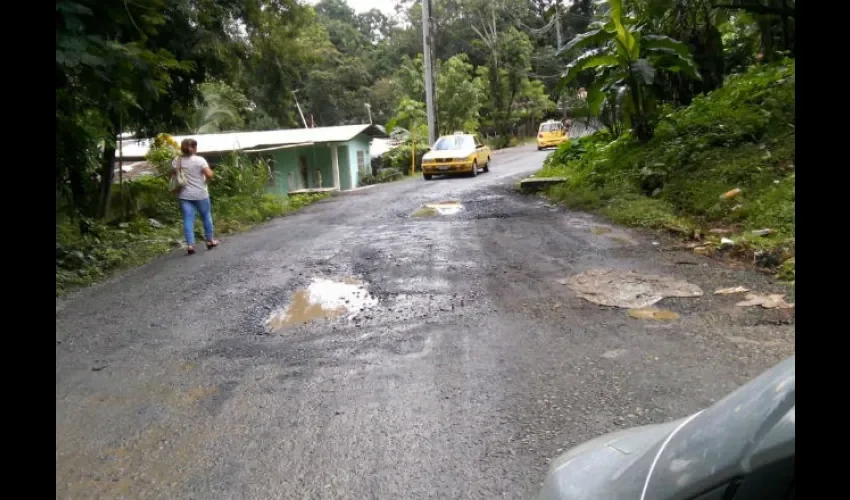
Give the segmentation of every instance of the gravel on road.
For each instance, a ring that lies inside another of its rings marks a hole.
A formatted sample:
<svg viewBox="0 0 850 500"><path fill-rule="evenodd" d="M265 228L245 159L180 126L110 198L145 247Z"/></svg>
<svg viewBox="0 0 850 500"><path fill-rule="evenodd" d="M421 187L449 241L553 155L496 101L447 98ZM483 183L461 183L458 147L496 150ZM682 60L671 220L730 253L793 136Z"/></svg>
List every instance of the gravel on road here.
<svg viewBox="0 0 850 500"><path fill-rule="evenodd" d="M540 168L545 154L532 145L494 152L491 172L472 178L409 180L342 194L224 241L218 249L188 257L175 252L100 285L56 301L56 498L455 499L530 498L539 487L550 459L580 442L614 429L681 418L714 402L794 351L794 310L737 307L739 294L715 295L712 291L741 285L759 294L784 292L768 275L734 268L676 248L660 236L626 229L515 191L516 181ZM706 293L697 297L665 298L654 306L675 312L674 320L635 319L625 310L587 302L562 283L571 276L597 267L666 276L694 284Z"/></svg>

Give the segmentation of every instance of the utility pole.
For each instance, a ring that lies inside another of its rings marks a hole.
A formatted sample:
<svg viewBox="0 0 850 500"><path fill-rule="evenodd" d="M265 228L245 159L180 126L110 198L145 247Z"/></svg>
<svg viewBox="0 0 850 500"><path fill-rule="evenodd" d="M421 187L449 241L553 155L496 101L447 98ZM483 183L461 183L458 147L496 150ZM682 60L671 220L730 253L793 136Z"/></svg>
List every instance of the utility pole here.
<svg viewBox="0 0 850 500"><path fill-rule="evenodd" d="M297 99L296 93L299 91L297 90L293 91L292 92L293 96L298 110L304 126L304 128L309 128L299 103Z"/></svg>
<svg viewBox="0 0 850 500"><path fill-rule="evenodd" d="M560 53L561 49L563 45L562 40L561 26L560 19L560 1L554 5L555 11L555 21L554 21L556 32L556 40L557 46L556 48L557 52L555 53Z"/></svg>
<svg viewBox="0 0 850 500"><path fill-rule="evenodd" d="M428 137L429 145L433 145L436 141L437 135L436 113L435 100L435 82L433 72L433 39L431 35L431 0L422 0L422 14L424 70L428 132Z"/></svg>

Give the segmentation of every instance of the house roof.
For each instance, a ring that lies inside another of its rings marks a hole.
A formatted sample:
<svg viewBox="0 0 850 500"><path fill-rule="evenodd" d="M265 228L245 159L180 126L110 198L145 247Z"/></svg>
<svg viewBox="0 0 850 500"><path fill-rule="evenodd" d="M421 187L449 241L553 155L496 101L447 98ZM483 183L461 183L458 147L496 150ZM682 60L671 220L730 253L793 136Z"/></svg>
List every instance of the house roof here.
<svg viewBox="0 0 850 500"><path fill-rule="evenodd" d="M205 154L297 144L347 142L362 134L372 137L386 137L386 133L382 126L367 124L351 125L249 132L242 132L211 134L199 134L173 137L178 143L187 138L194 138L198 143L197 153ZM131 139L122 141L120 153L116 150L116 157L120 157L125 159L144 158L153 140L149 139Z"/></svg>

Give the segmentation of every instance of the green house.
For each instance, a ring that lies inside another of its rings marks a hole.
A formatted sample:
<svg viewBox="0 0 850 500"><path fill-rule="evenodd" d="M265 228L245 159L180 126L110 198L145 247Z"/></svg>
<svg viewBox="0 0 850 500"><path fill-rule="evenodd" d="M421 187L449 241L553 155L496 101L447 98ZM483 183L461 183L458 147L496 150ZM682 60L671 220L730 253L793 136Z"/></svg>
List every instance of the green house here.
<svg viewBox="0 0 850 500"><path fill-rule="evenodd" d="M178 143L186 138L194 138L198 144L198 154L205 157L212 165L233 152L237 152L265 159L271 167L273 173L267 190L283 195L295 192L349 190L358 187L363 176L371 173L370 146L373 138L388 136L383 128L376 125L365 124L340 126L213 134L203 134L173 137ZM142 160L150 146L150 140L129 140L122 142L122 161Z"/></svg>

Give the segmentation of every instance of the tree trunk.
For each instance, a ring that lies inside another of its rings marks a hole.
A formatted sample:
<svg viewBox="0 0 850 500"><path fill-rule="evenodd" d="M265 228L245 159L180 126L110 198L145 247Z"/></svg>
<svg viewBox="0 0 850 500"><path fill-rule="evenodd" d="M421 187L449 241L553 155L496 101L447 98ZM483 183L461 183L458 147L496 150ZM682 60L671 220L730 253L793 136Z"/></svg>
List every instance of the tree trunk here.
<svg viewBox="0 0 850 500"><path fill-rule="evenodd" d="M787 0L782 0L781 3L782 11L781 18L783 41L783 50L788 51L789 49L789 26L788 24L789 20L787 4Z"/></svg>
<svg viewBox="0 0 850 500"><path fill-rule="evenodd" d="M104 140L104 147L101 158L100 173L100 193L97 214L98 218L104 219L108 213L109 202L113 180L113 176L116 153L115 149L120 132L117 119L112 119L112 132L108 138Z"/></svg>
<svg viewBox="0 0 850 500"><path fill-rule="evenodd" d="M71 212L72 216L76 216L79 213L85 213L87 208L86 205L86 192L85 179L79 166L75 166L69 169L68 176L72 207L71 208Z"/></svg>

